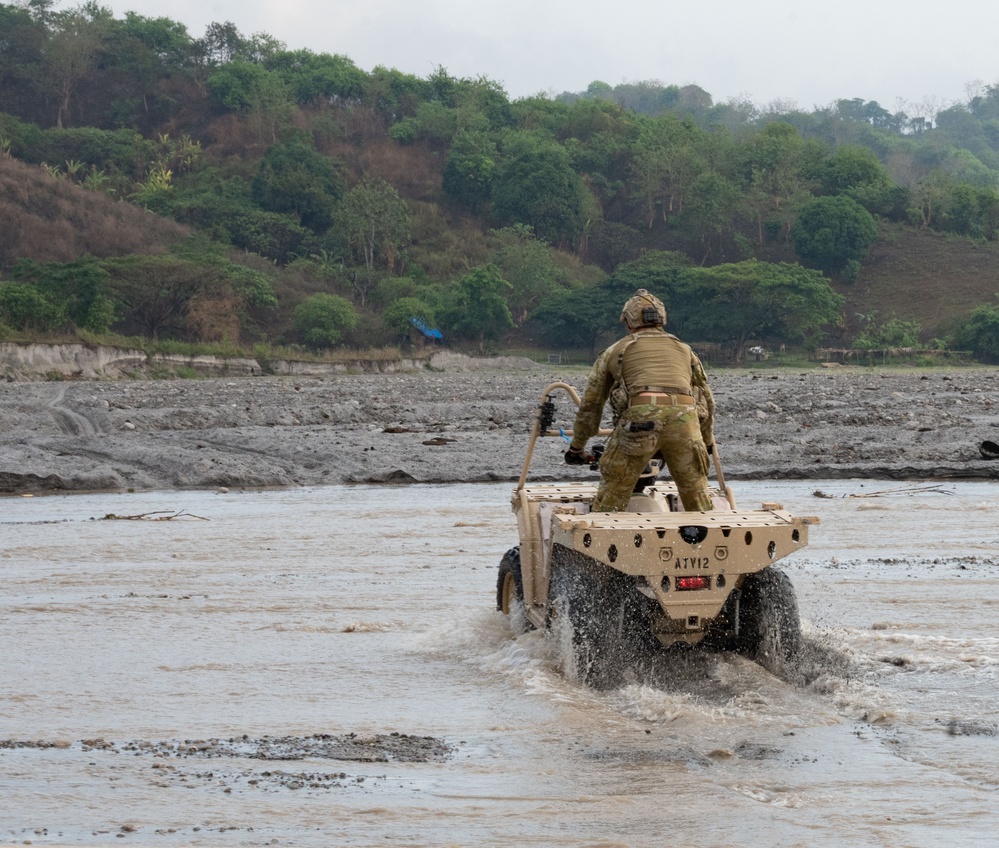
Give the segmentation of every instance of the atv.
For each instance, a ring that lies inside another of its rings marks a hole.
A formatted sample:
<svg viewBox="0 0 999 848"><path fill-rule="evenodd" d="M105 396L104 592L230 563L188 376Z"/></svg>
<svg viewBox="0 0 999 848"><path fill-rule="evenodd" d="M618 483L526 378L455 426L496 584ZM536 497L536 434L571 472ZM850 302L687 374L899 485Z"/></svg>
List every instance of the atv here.
<svg viewBox="0 0 999 848"><path fill-rule="evenodd" d="M580 397L570 385L560 382L549 385L542 394L522 470L511 501L517 519L520 544L506 552L499 566L497 606L517 629L558 632L562 670L572 679L601 689L621 684L629 669L668 649L693 648L734 651L751 658L776 675L785 676L801 648L801 627L794 590L787 575L773 564L807 545L808 526L817 519L792 516L778 503L764 503L756 510L738 510L731 488L725 485L716 444L713 453L717 485L710 486L714 511L685 513L675 485L657 479L663 463L652 459L637 483L626 512L591 513L597 485L589 482L526 483L537 440L541 437L571 438L571 432L554 426L554 392L565 391L578 408Z"/></svg>

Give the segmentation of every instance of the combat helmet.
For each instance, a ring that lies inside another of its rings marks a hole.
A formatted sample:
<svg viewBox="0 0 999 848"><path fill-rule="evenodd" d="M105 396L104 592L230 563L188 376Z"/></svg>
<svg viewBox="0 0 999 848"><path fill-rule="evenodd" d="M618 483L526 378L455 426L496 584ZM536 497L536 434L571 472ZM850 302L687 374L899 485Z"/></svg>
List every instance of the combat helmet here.
<svg viewBox="0 0 999 848"><path fill-rule="evenodd" d="M649 326L662 326L666 325L667 315L666 308L662 302L643 288L638 290L625 304L619 320L631 328L639 328Z"/></svg>

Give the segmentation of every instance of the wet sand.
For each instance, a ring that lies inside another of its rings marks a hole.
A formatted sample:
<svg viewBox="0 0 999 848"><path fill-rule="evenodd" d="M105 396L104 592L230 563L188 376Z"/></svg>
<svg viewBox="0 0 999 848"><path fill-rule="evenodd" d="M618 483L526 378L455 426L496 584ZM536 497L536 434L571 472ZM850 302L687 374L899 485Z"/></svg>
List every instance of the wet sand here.
<svg viewBox="0 0 999 848"><path fill-rule="evenodd" d="M158 381L0 383L0 493L217 488L257 488L348 483L442 483L516 480L540 394L546 384L562 380L582 391L587 371L510 366L501 369L299 378L271 377ZM842 368L810 370L709 370L718 406L716 438L727 479L800 479L865 478L907 480L999 477L999 461L983 458L978 448L984 440L999 441L999 371L989 368L917 371ZM590 475L561 464L563 443L555 438L539 444L531 474L543 479ZM556 426L571 427L573 407L565 394L558 394Z"/></svg>

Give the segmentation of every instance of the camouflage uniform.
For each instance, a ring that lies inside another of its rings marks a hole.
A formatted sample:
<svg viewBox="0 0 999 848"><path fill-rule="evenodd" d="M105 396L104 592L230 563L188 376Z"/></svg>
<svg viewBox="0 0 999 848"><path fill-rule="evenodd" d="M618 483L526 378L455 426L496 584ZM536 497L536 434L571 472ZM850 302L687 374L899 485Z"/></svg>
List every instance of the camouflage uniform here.
<svg viewBox="0 0 999 848"><path fill-rule="evenodd" d="M588 439L598 431L605 403L610 400L615 427L600 462L601 480L592 509L603 513L625 510L635 485L650 458L659 456L666 462L686 511L705 511L713 509L707 483L709 460L707 445L713 445L714 401L701 363L690 347L657 325L641 328L603 351L594 365L574 423L571 450L583 450ZM635 401L642 392L671 396L655 398L656 404Z"/></svg>

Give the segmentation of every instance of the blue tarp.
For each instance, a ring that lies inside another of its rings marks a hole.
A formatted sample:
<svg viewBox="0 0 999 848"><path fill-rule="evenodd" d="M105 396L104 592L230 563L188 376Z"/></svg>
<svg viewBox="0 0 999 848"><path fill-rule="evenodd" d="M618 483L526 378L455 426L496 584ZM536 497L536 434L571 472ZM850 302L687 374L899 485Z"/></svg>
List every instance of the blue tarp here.
<svg viewBox="0 0 999 848"><path fill-rule="evenodd" d="M414 316L409 318L410 323L422 332L424 336L437 340L441 340L444 338L438 329L429 327L423 320Z"/></svg>

